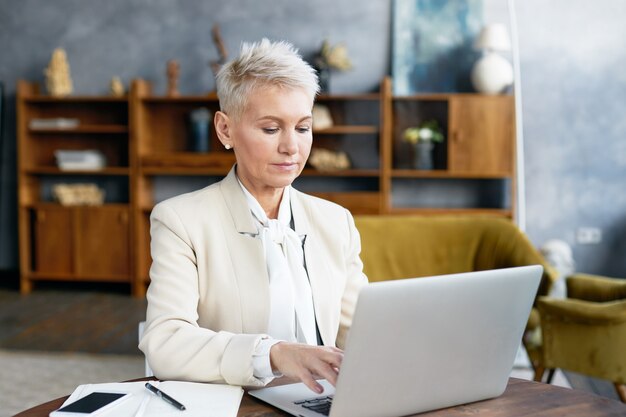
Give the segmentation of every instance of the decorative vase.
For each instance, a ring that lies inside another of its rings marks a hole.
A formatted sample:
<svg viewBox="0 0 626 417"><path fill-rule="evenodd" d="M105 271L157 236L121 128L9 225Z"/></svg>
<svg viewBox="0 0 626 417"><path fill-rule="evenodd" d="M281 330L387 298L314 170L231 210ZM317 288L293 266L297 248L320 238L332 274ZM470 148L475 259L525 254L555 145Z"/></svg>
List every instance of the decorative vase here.
<svg viewBox="0 0 626 417"><path fill-rule="evenodd" d="M433 151L434 145L432 142L418 141L414 146L414 162L413 160L414 169L421 170L433 170Z"/></svg>
<svg viewBox="0 0 626 417"><path fill-rule="evenodd" d="M474 87L478 92L485 94L494 95L502 93L513 83L513 69L510 62L501 56L494 52L487 52L484 56L475 63L471 75L471 80Z"/></svg>
<svg viewBox="0 0 626 417"><path fill-rule="evenodd" d="M211 112L205 108L199 108L190 112L190 127L189 150L193 152L205 153L210 151L210 130Z"/></svg>
<svg viewBox="0 0 626 417"><path fill-rule="evenodd" d="M484 27L481 31L475 42L474 47L478 50L484 51L483 55L475 64L471 73L471 80L474 87L480 93L493 95L503 93L513 83L514 77L512 65L508 60L498 54L497 51L511 51L511 43L506 26L500 23L492 23Z"/></svg>

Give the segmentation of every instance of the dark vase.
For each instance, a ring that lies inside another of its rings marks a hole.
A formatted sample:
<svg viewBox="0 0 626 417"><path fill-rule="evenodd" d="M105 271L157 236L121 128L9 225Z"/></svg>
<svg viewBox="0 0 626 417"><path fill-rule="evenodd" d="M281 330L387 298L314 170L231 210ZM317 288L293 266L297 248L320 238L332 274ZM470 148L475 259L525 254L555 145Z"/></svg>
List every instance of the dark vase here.
<svg viewBox="0 0 626 417"><path fill-rule="evenodd" d="M322 93L329 93L330 91L330 84L331 72L329 68L317 68L318 77L320 89L321 94Z"/></svg>
<svg viewBox="0 0 626 417"><path fill-rule="evenodd" d="M204 153L209 152L210 140L210 131L209 126L211 119L211 112L205 108L199 108L190 112L190 126L189 149L190 151Z"/></svg>
<svg viewBox="0 0 626 417"><path fill-rule="evenodd" d="M414 146L414 168L418 170L433 170L433 152L434 144L431 142L417 142Z"/></svg>

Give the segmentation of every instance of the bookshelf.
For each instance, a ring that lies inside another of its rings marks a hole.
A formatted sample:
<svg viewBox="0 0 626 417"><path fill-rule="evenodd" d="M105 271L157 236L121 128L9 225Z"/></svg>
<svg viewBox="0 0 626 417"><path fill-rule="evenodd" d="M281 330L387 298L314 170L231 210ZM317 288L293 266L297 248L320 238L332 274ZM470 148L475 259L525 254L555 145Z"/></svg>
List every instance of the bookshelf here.
<svg viewBox="0 0 626 417"><path fill-rule="evenodd" d="M18 172L21 292L30 292L34 281L51 280L122 282L130 284L133 295L142 297L149 281L149 215L155 204L166 197L158 191L162 182L208 185L226 175L235 161L234 153L222 148L211 124L209 153L191 152L189 114L202 106L213 113L220 108L216 94L167 97L155 95L149 82L138 79L133 82L129 96L125 98L79 96L64 98L54 98L43 95L35 84L20 80L18 87ZM308 165L293 185L300 190L341 204L354 214L489 215L513 218L515 203L515 126L513 97L472 94L429 94L397 97L391 94L391 81L386 77L377 93L322 95L315 100L329 109L334 123L330 128L313 130L313 146L346 153L351 163L349 170L321 171ZM434 118L444 130L445 141L434 146L434 169L425 171L412 168L412 147L401 140L404 129ZM96 207L63 207L52 199L49 188L59 182L94 182L108 191L104 205ZM106 156L107 166L100 170L63 171L55 164L54 150L96 149ZM79 119L79 125L71 127L32 127L31 120L48 118Z"/></svg>

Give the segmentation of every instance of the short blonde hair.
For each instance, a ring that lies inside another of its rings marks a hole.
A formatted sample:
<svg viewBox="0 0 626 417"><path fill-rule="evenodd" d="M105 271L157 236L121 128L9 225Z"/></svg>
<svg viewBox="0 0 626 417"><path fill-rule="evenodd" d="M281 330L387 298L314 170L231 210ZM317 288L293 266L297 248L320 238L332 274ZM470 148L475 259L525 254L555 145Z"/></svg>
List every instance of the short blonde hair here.
<svg viewBox="0 0 626 417"><path fill-rule="evenodd" d="M237 119L243 114L250 94L256 88L269 85L290 88L302 88L313 99L319 91L318 78L314 69L302 59L297 50L293 45L285 41L272 42L264 37L260 42L242 44L239 56L222 67L216 77L217 92L221 110L233 118Z"/></svg>

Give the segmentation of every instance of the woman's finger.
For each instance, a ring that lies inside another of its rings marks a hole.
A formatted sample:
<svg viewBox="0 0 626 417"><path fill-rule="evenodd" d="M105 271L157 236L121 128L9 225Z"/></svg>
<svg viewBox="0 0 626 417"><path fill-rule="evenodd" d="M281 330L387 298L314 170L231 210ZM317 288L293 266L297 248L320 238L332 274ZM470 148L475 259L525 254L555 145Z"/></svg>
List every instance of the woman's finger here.
<svg viewBox="0 0 626 417"><path fill-rule="evenodd" d="M317 350L314 357L311 357L312 361L310 367L311 372L317 377L325 378L334 386L336 382L343 355L336 352L329 352L326 348Z"/></svg>
<svg viewBox="0 0 626 417"><path fill-rule="evenodd" d="M272 347L270 351L270 357L273 369L275 368L286 376L291 377L295 377L305 384L308 388L317 393L323 392L323 387L314 379L319 378L325 378L334 386L337 380L339 369L341 365L343 357L343 351L333 347L312 346L280 342Z"/></svg>
<svg viewBox="0 0 626 417"><path fill-rule="evenodd" d="M315 380L310 372L305 368L303 368L299 376L299 379L310 389L320 395L323 391L323 387Z"/></svg>
<svg viewBox="0 0 626 417"><path fill-rule="evenodd" d="M337 381L338 373L335 369L326 363L322 362L316 367L315 373L321 377L327 380L331 385L335 386Z"/></svg>
<svg viewBox="0 0 626 417"><path fill-rule="evenodd" d="M326 363L327 363L333 367L339 369L341 366L343 358L343 353L341 352L334 352L326 355L325 355L324 359Z"/></svg>

